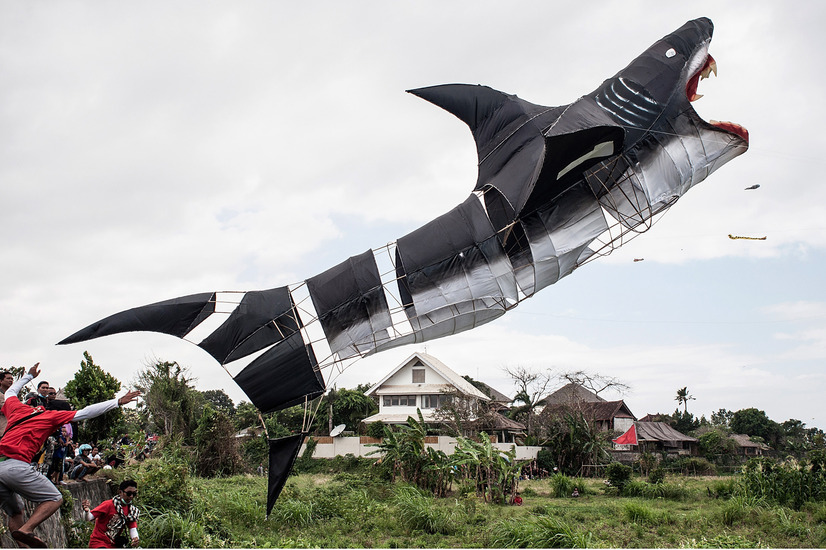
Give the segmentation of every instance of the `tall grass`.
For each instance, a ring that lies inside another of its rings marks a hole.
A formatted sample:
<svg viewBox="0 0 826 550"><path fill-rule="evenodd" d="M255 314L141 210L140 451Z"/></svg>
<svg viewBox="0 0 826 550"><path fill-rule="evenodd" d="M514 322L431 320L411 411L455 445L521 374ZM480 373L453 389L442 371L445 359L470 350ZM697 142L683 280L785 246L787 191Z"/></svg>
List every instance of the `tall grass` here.
<svg viewBox="0 0 826 550"><path fill-rule="evenodd" d="M417 488L407 485L400 485L397 490L394 500L397 513L397 519L410 530L419 530L432 534L452 534L456 532L458 525L456 514L434 505L434 499L423 495Z"/></svg>
<svg viewBox="0 0 826 550"><path fill-rule="evenodd" d="M591 545L592 533L580 531L561 519L547 516L529 518L525 520L513 519L499 521L493 526L490 541L492 547L511 548L586 548Z"/></svg>
<svg viewBox="0 0 826 550"><path fill-rule="evenodd" d="M690 493L684 486L667 483L648 483L638 480L631 480L626 483L622 490L622 495L629 497L637 497L651 499L660 498L674 500L684 500L690 497Z"/></svg>

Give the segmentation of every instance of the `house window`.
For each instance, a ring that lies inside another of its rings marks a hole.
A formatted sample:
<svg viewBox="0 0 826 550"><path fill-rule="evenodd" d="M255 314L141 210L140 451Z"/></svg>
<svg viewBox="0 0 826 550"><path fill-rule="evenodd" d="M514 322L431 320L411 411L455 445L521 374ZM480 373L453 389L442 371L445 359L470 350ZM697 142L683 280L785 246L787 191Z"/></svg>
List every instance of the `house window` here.
<svg viewBox="0 0 826 550"><path fill-rule="evenodd" d="M412 368L412 383L425 383L425 369L421 368Z"/></svg>
<svg viewBox="0 0 826 550"><path fill-rule="evenodd" d="M422 408L427 409L435 409L439 408L450 401L450 395L444 395L433 394L431 395L422 395Z"/></svg>
<svg viewBox="0 0 826 550"><path fill-rule="evenodd" d="M416 406L416 395L384 395L383 398L383 406L387 407L390 406Z"/></svg>

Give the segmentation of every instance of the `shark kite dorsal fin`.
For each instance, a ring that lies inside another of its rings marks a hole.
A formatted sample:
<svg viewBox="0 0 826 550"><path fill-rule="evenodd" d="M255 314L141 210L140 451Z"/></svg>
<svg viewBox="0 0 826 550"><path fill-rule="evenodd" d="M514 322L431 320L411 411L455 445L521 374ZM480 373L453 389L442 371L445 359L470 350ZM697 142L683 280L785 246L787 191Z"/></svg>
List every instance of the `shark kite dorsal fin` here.
<svg viewBox="0 0 826 550"><path fill-rule="evenodd" d="M467 124L474 133L482 122L501 109L503 105L514 97L486 86L466 84L448 84L409 90L407 91L448 111ZM517 118L521 113L515 112L513 118Z"/></svg>

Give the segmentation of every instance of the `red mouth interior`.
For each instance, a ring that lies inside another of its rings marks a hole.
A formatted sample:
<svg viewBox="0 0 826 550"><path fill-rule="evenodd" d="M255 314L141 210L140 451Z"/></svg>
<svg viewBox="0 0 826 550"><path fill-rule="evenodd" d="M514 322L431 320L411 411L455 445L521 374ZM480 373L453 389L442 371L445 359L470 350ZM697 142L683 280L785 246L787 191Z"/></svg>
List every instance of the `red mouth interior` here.
<svg viewBox="0 0 826 550"><path fill-rule="evenodd" d="M696 101L703 96L697 94L697 90L699 82L702 78L708 77L713 71L716 76L716 62L709 53L704 64L689 80L686 87L686 95L690 102ZM743 139L748 145L749 139L748 130L741 125L731 122L712 121L709 124L724 131L737 135Z"/></svg>

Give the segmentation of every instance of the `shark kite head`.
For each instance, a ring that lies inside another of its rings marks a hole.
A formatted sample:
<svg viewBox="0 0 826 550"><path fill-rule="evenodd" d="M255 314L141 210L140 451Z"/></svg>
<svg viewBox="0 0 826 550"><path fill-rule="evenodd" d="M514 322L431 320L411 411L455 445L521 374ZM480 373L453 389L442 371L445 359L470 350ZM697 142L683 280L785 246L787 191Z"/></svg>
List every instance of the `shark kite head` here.
<svg viewBox="0 0 826 550"><path fill-rule="evenodd" d="M714 26L709 18L700 18L686 23L654 44L611 79L607 80L590 96L606 114L625 129L624 149L632 156L639 158L643 168L651 169L643 157L660 163L662 156L642 154L655 142L664 148L676 165L678 178L670 180L676 197L706 177L716 169L747 150L749 142L748 131L740 125L732 122L704 121L694 109L692 103L702 97L697 91L699 82L717 72L717 64L709 52Z"/></svg>

